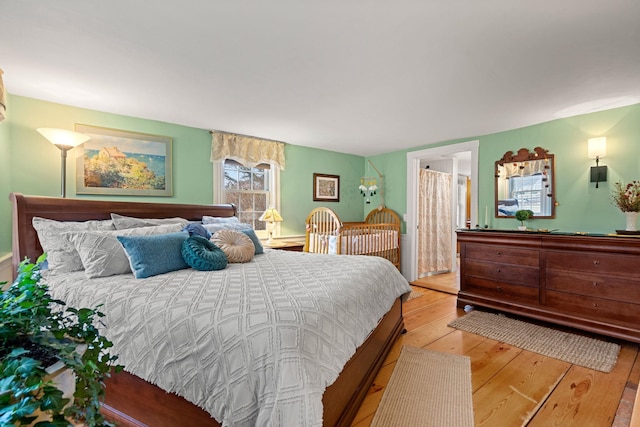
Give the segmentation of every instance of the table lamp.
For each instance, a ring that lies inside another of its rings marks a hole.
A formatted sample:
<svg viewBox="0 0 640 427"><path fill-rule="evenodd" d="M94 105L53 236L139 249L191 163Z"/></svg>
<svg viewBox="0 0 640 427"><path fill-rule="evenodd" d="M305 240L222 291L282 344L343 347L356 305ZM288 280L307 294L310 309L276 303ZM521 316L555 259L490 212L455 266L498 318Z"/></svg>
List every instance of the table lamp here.
<svg viewBox="0 0 640 427"><path fill-rule="evenodd" d="M271 207L263 213L259 219L260 220L268 223L267 227L269 235L269 237L266 243L270 245L274 244L274 241L272 237L273 231L274 225L275 227L275 222L282 222L283 219L276 209Z"/></svg>

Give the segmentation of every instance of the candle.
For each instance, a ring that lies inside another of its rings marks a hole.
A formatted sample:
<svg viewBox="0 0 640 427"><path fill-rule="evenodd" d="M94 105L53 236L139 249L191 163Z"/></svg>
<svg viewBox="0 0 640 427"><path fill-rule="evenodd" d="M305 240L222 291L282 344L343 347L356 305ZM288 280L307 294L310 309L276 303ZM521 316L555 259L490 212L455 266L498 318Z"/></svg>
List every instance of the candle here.
<svg viewBox="0 0 640 427"><path fill-rule="evenodd" d="M484 223L485 227L488 226L488 207L489 206L485 205L485 221Z"/></svg>

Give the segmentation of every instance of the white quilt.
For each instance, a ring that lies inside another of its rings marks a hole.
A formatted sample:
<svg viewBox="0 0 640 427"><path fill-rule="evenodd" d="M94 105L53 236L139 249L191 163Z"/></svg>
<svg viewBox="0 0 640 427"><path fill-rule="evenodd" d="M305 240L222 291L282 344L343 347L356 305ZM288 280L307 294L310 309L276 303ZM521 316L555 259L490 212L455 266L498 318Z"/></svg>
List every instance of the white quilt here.
<svg viewBox="0 0 640 427"><path fill-rule="evenodd" d="M267 250L247 264L230 264L222 271L204 272L188 269L144 279L135 279L131 274L102 278L86 279L82 271L56 276L46 276L53 296L75 307L89 307L104 303L104 334L114 342L114 350L126 370L170 392L174 392L206 410L225 426L322 426L322 394L336 379L343 367L399 296L411 290L406 280L389 261L378 257L333 255Z"/></svg>

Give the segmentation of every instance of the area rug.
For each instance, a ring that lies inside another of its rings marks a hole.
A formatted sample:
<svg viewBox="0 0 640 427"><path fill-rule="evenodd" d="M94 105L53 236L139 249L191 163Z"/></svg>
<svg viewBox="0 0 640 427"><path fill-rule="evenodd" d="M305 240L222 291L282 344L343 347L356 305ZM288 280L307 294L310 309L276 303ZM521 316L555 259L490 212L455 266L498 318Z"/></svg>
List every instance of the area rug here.
<svg viewBox="0 0 640 427"><path fill-rule="evenodd" d="M407 301L420 297L424 295L422 292L418 291L412 290L408 296L406 300Z"/></svg>
<svg viewBox="0 0 640 427"><path fill-rule="evenodd" d="M469 357L426 350L418 348L403 346L401 352L371 424L372 427L426 427L470 427L474 426L470 361Z"/></svg>
<svg viewBox="0 0 640 427"><path fill-rule="evenodd" d="M475 310L451 322L449 326L496 340L520 348L591 369L609 373L615 366L620 349L619 345L601 340L538 325L502 315Z"/></svg>

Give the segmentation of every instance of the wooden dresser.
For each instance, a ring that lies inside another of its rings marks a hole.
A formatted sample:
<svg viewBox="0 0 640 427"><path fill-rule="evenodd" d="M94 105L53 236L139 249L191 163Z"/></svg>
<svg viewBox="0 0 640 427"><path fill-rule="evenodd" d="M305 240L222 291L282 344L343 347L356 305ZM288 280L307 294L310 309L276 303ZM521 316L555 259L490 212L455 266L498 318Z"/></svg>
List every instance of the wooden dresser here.
<svg viewBox="0 0 640 427"><path fill-rule="evenodd" d="M458 295L458 306L472 305L483 306L633 341L640 342L640 238L612 236L586 236L571 234L482 231L458 231L458 241L460 245L460 291Z"/></svg>

